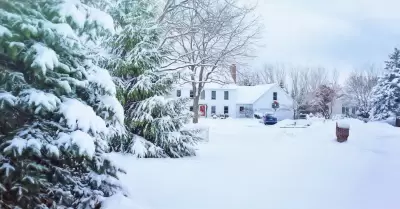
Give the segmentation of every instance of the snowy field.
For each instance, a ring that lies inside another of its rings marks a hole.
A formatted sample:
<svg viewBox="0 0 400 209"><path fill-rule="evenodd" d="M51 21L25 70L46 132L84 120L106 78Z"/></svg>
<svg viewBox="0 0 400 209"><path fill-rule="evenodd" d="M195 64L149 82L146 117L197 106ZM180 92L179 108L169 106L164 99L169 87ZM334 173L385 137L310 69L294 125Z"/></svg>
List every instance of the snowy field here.
<svg viewBox="0 0 400 209"><path fill-rule="evenodd" d="M176 159L140 159L112 154L117 164L125 168L128 174L120 177L127 186L133 201L145 209L396 209L400 208L400 129L381 123L371 123L365 124L356 120L349 121L351 126L349 141L342 144L335 142L335 122L314 121L310 127L294 129L275 126L265 126L254 120L237 120L233 119L221 120L203 119L201 123L210 127L210 142L199 145L198 156L190 158ZM114 208L122 208L113 204Z"/></svg>

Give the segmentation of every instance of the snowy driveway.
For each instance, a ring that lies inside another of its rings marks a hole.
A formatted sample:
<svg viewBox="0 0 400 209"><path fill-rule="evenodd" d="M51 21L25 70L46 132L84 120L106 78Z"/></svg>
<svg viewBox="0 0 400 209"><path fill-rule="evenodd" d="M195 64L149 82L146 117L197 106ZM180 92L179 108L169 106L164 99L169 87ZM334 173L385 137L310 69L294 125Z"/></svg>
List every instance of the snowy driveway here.
<svg viewBox="0 0 400 209"><path fill-rule="evenodd" d="M127 171L129 175L122 176L122 180L128 187L135 202L147 209L359 209L400 209L400 131L385 124L366 124L356 121L352 122L351 136L348 143L340 144L334 141L334 122L319 122L306 129L284 129L272 126L268 127L258 123L254 120L206 120L201 122L210 125L210 142L200 145L197 157L180 159L144 159L136 160L130 157L113 156Z"/></svg>

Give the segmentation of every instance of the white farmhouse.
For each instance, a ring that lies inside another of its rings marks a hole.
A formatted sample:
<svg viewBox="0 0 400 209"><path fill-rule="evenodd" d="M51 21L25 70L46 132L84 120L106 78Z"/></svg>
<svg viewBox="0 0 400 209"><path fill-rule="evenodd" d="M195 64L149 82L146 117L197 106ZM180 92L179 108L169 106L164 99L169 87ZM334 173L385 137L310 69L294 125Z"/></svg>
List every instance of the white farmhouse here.
<svg viewBox="0 0 400 209"><path fill-rule="evenodd" d="M200 96L199 106L200 116L203 117L212 117L212 115L227 114L231 117L238 118L253 117L254 113L264 113L269 112L274 113L278 120L288 119L292 119L294 114L293 105L293 101L289 95L277 84L269 84L253 86L239 86L235 84L229 84L223 85L212 83L207 83L203 91ZM178 97L193 97L191 86L186 84L187 85L177 85L171 96ZM279 105L276 111L271 107L275 100Z"/></svg>
<svg viewBox="0 0 400 209"><path fill-rule="evenodd" d="M200 117L211 117L215 114L216 115L226 114L234 118L248 118L253 117L255 113L263 114L267 112L274 113L278 120L289 119L293 119L294 115L293 100L278 84L268 84L253 86L240 86L236 85L237 73L236 65L233 64L230 68L230 72L226 76L218 77L218 80L224 80L226 84L223 85L215 83L206 83L204 89L200 95L199 108L199 113ZM178 81L173 92L172 91L170 97L187 97L191 98L194 96L191 84L188 83L182 84ZM275 110L273 107L273 103L278 103L280 107ZM191 111L194 107L190 107Z"/></svg>

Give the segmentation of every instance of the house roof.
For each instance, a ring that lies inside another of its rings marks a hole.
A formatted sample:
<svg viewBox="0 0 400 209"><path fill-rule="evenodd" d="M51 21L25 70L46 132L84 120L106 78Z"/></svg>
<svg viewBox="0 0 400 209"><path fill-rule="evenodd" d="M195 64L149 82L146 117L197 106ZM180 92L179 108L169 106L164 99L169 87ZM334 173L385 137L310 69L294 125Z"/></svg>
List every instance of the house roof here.
<svg viewBox="0 0 400 209"><path fill-rule="evenodd" d="M278 84L273 83L271 84L267 84L252 86L238 86L237 89L237 104L252 104L257 101L260 97L268 91L274 86Z"/></svg>

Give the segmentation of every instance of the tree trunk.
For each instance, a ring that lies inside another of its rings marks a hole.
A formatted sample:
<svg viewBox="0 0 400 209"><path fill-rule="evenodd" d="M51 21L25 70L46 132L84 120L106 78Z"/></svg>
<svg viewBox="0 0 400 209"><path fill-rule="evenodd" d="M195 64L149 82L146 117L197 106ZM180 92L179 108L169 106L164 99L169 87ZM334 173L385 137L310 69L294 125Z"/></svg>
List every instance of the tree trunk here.
<svg viewBox="0 0 400 209"><path fill-rule="evenodd" d="M197 95L193 97L193 113L194 111L193 123L196 123L194 124L198 123L199 117L199 101L200 95Z"/></svg>

